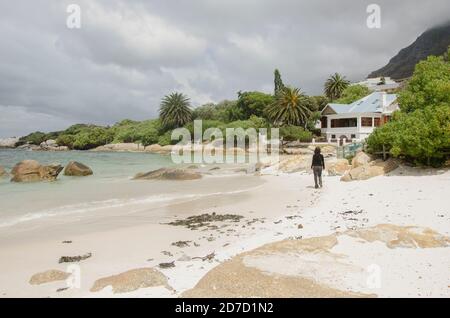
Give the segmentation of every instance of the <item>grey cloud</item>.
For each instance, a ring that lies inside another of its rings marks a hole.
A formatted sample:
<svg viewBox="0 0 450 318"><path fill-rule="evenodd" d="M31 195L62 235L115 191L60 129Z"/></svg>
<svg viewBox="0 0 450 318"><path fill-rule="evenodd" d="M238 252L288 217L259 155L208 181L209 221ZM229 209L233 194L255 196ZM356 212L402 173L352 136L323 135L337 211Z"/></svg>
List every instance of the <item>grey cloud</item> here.
<svg viewBox="0 0 450 318"><path fill-rule="evenodd" d="M383 65L400 49L410 44L424 30L447 19L450 6L446 0L419 1L359 1L237 0L146 1L142 0L65 0L61 1L41 0L0 2L0 136L24 134L34 130L55 130L80 122L110 124L124 118L140 119L156 117L161 97L176 89L188 94L195 106L205 102L236 98L237 90L272 90L272 70L279 67L285 82L300 87L309 94L320 94L327 75L339 71L352 80L360 80L373 70ZM65 28L67 4L78 2L82 9L82 27L79 31ZM382 29L371 30L366 27L366 6L374 2L381 6Z"/></svg>

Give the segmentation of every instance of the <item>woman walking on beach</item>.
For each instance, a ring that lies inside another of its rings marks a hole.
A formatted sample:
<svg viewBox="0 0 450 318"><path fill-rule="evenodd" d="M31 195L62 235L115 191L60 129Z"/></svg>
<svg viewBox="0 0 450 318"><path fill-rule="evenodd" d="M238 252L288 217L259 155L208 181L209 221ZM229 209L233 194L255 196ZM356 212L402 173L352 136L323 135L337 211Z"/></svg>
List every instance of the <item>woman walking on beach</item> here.
<svg viewBox="0 0 450 318"><path fill-rule="evenodd" d="M324 158L322 154L321 155L321 151L320 147L316 147L313 155L311 169L312 169L314 174L315 188L317 189L319 186L322 187L322 172L325 167Z"/></svg>

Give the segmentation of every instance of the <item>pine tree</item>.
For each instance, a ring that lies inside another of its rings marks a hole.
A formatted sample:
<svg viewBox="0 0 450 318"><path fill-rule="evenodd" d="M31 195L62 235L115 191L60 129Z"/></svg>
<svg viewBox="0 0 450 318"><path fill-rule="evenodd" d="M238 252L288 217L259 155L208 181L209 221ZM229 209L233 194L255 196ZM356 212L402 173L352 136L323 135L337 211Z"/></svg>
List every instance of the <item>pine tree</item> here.
<svg viewBox="0 0 450 318"><path fill-rule="evenodd" d="M281 78L281 75L278 69L275 69L274 74L274 95L276 95L285 88L285 87Z"/></svg>

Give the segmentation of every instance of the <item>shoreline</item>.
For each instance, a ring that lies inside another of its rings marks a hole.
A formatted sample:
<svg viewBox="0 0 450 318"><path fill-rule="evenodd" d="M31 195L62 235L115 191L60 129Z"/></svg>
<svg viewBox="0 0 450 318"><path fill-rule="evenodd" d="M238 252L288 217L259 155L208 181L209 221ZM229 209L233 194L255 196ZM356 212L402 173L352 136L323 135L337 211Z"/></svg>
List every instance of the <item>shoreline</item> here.
<svg viewBox="0 0 450 318"><path fill-rule="evenodd" d="M219 261L225 255L230 256L242 250L242 239L246 237L252 238L260 227L264 228L266 223L259 222L265 217L265 222L272 222L282 216L278 211L282 208L286 209L284 200L277 202L268 197L261 199L266 191L277 190L279 196L286 191L280 187L287 182L297 183L296 177L288 175L283 178L270 176L262 177L265 181L262 185L247 192L230 194L223 197L213 197L170 205L160 209L167 215L157 221L146 221L145 217L137 215L132 223L126 215L112 218L109 225L101 222L90 224L81 220L70 225L62 225L56 230L47 229L44 234L39 234L40 230L27 232L26 239L19 240L8 234L8 240L2 240L1 258L9 260L0 265L0 274L3 284L1 293L6 293L3 297L14 296L31 297L35 296L68 297L95 297L104 295L115 296L108 290L98 293L88 292L95 280L105 276L112 275L137 267L154 267L169 277L169 285L181 292L192 287L195 281L185 282L184 278L171 278L172 272L198 279L217 263L194 260L188 261L177 261L181 256L200 257L215 252ZM28 281L33 274L52 269L65 270L66 266L57 264L57 259L63 255L79 255L92 252L92 258L79 263L85 275L82 290L69 290L63 293L57 293L55 286L62 286L64 282L54 283L38 286L29 286ZM218 226L227 225L223 229L205 230L191 230L183 227L160 224L170 222L174 220L204 213L233 214L245 217L239 222L217 222ZM178 241L191 241L201 245L182 248L170 245ZM175 261L176 268L165 270L158 268L158 263ZM291 185L294 190L288 190L284 198L293 200L298 197L298 191ZM20 267L18 272L18 262L32 265ZM163 250L172 253L173 257L162 254ZM61 244L66 240L71 240L72 244ZM309 204L304 193L305 199L301 205ZM83 233L82 228L86 225L89 230ZM259 245L259 241L248 247L255 247ZM281 234L273 233L275 238ZM177 295L163 294L167 297ZM141 220L143 224L135 225ZM307 189L308 193L315 190ZM114 245L114 251L109 247Z"/></svg>

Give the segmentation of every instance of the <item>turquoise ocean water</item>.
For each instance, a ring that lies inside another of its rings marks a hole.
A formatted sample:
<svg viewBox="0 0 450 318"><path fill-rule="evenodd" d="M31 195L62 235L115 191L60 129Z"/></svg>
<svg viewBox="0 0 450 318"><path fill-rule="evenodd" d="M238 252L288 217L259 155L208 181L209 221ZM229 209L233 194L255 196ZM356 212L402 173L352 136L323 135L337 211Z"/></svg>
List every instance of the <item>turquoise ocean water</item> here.
<svg viewBox="0 0 450 318"><path fill-rule="evenodd" d="M231 181L234 176L230 174L231 178L216 178L207 176L201 180L180 182L174 181L143 181L131 180L137 172L146 172L160 168L174 166L170 155L164 155L144 153L98 152L75 151L65 152L45 152L18 150L0 150L0 164L9 172L17 162L27 159L34 159L43 164L58 163L64 166L71 161L78 161L91 167L94 172L94 176L82 177L65 177L62 172L56 182L19 183L10 182L8 177L0 179L0 231L5 228L48 218L74 221L85 216L94 215L111 216L125 213L133 213L137 211L146 211L154 207L173 202L188 201L207 196L239 192L257 185L261 182L251 178L240 179L236 182ZM237 168L232 165L230 172Z"/></svg>

